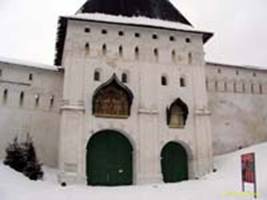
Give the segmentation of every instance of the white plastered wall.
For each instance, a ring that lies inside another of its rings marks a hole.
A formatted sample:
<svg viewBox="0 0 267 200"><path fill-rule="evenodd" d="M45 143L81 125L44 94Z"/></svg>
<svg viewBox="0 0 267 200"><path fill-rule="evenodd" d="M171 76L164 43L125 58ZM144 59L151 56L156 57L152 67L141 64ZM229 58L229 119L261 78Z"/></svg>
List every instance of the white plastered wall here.
<svg viewBox="0 0 267 200"><path fill-rule="evenodd" d="M33 139L34 145L36 148L37 155L41 163L51 166L57 166L58 156L58 142L60 118L60 114L59 110L62 97L62 84L63 74L55 70L42 69L34 67L10 63L0 62L0 68L2 72L0 79L0 125L1 129L0 138L0 159L5 158L5 150L9 143L11 143L16 136L20 142L25 140L28 133ZM24 96L23 105L20 105L20 96L21 92L24 92ZM37 94L39 97L39 104L36 105L35 101ZM8 90L6 100L4 100L4 90ZM52 95L54 99L53 106L50 105ZM29 74L32 74L33 80L29 80Z"/></svg>

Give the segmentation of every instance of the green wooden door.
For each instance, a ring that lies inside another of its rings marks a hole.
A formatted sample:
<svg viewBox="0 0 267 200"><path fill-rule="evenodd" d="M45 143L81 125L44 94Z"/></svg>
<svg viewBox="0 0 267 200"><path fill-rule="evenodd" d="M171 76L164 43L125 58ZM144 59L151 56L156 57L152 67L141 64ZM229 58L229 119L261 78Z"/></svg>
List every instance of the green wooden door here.
<svg viewBox="0 0 267 200"><path fill-rule="evenodd" d="M188 179L188 161L187 154L184 148L179 144L175 142L168 142L170 143L166 144L161 153L161 166L163 177L164 182L168 183L169 182L177 182Z"/></svg>
<svg viewBox="0 0 267 200"><path fill-rule="evenodd" d="M96 134L91 138L87 146L87 179L88 185L104 185L108 186L123 185L128 185L132 184L132 178L133 174L132 170L132 147L128 139L121 134L114 131L109 130L107 131L103 131Z"/></svg>

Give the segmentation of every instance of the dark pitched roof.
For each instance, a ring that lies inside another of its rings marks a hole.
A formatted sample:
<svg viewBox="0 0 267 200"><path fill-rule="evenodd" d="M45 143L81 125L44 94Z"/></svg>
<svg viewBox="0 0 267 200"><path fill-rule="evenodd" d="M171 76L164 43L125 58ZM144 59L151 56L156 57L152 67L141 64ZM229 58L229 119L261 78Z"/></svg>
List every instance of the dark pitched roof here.
<svg viewBox="0 0 267 200"><path fill-rule="evenodd" d="M88 0L81 8L78 13L100 13L114 15L120 15L129 17L134 16L141 16L150 18L157 19L165 20L175 22L179 22L183 24L192 26L190 22L167 0ZM58 31L57 36L56 49L55 62L54 62L56 66L62 66L62 60L66 35L66 31L68 24L68 19L78 20L77 18L67 17L60 17ZM195 31L187 31L192 32L199 33L203 34L203 42L205 43L211 38L213 34L211 33ZM171 30L177 30L171 28L161 27L156 28ZM144 27L154 27L147 25L138 25ZM130 26L138 26L135 24L127 24ZM94 20L79 19L79 20L92 21ZM111 22L102 22L105 23L113 23Z"/></svg>
<svg viewBox="0 0 267 200"><path fill-rule="evenodd" d="M167 0L89 0L81 7L80 12L83 13L100 13L114 15L120 15L129 17L136 16L142 16L150 18L159 19L170 21L179 22L188 25L192 24Z"/></svg>

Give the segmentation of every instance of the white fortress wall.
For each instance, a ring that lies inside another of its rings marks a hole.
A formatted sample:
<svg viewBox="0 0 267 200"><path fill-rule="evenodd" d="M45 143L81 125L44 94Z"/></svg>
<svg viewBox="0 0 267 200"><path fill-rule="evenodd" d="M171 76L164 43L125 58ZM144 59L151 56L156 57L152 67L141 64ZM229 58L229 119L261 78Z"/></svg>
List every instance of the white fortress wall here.
<svg viewBox="0 0 267 200"><path fill-rule="evenodd" d="M267 70L252 68L226 65L211 63L207 63L206 68L206 83L209 99L209 107L212 113L211 118L213 138L213 150L215 155L237 150L238 148L243 147L257 143L262 142L267 140Z"/></svg>
<svg viewBox="0 0 267 200"><path fill-rule="evenodd" d="M58 142L60 119L60 114L59 110L62 97L62 91L63 73L55 70L38 68L38 66L26 66L26 64L15 64L11 62L0 61L0 125L1 129L0 140L0 159L4 158L7 145L12 142L16 136L20 142L26 140L26 135L29 134L33 139L40 162L52 166L56 166L58 159Z"/></svg>

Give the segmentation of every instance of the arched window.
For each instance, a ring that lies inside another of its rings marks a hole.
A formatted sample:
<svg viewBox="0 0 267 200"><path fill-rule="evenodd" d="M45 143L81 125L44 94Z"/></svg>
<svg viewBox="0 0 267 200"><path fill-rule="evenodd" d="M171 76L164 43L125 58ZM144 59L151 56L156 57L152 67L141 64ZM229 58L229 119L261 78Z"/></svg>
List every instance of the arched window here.
<svg viewBox="0 0 267 200"><path fill-rule="evenodd" d="M185 78L181 77L180 80L180 87L186 87L186 85Z"/></svg>
<svg viewBox="0 0 267 200"><path fill-rule="evenodd" d="M123 73L122 76L122 81L123 83L127 83L128 81L128 77L126 73Z"/></svg>
<svg viewBox="0 0 267 200"><path fill-rule="evenodd" d="M100 74L100 73L97 69L94 73L94 80L96 81L100 81L100 77L101 79Z"/></svg>
<svg viewBox="0 0 267 200"><path fill-rule="evenodd" d="M96 91L93 97L93 114L97 117L119 118L127 118L130 116L130 112L133 99L133 95L129 89L119 81L116 75L113 75L111 79L99 87Z"/></svg>
<svg viewBox="0 0 267 200"><path fill-rule="evenodd" d="M24 100L24 92L21 92L20 95L19 105L22 106L23 106Z"/></svg>
<svg viewBox="0 0 267 200"><path fill-rule="evenodd" d="M166 76L162 76L161 79L161 85L166 86L167 86L168 83L167 78Z"/></svg>
<svg viewBox="0 0 267 200"><path fill-rule="evenodd" d="M8 98L8 90L6 88L3 93L3 103L6 103Z"/></svg>
<svg viewBox="0 0 267 200"><path fill-rule="evenodd" d="M171 108L167 108L167 123L170 128L184 128L186 124L186 122L188 115L188 108L186 104L180 99L178 99L172 103L170 107Z"/></svg>

